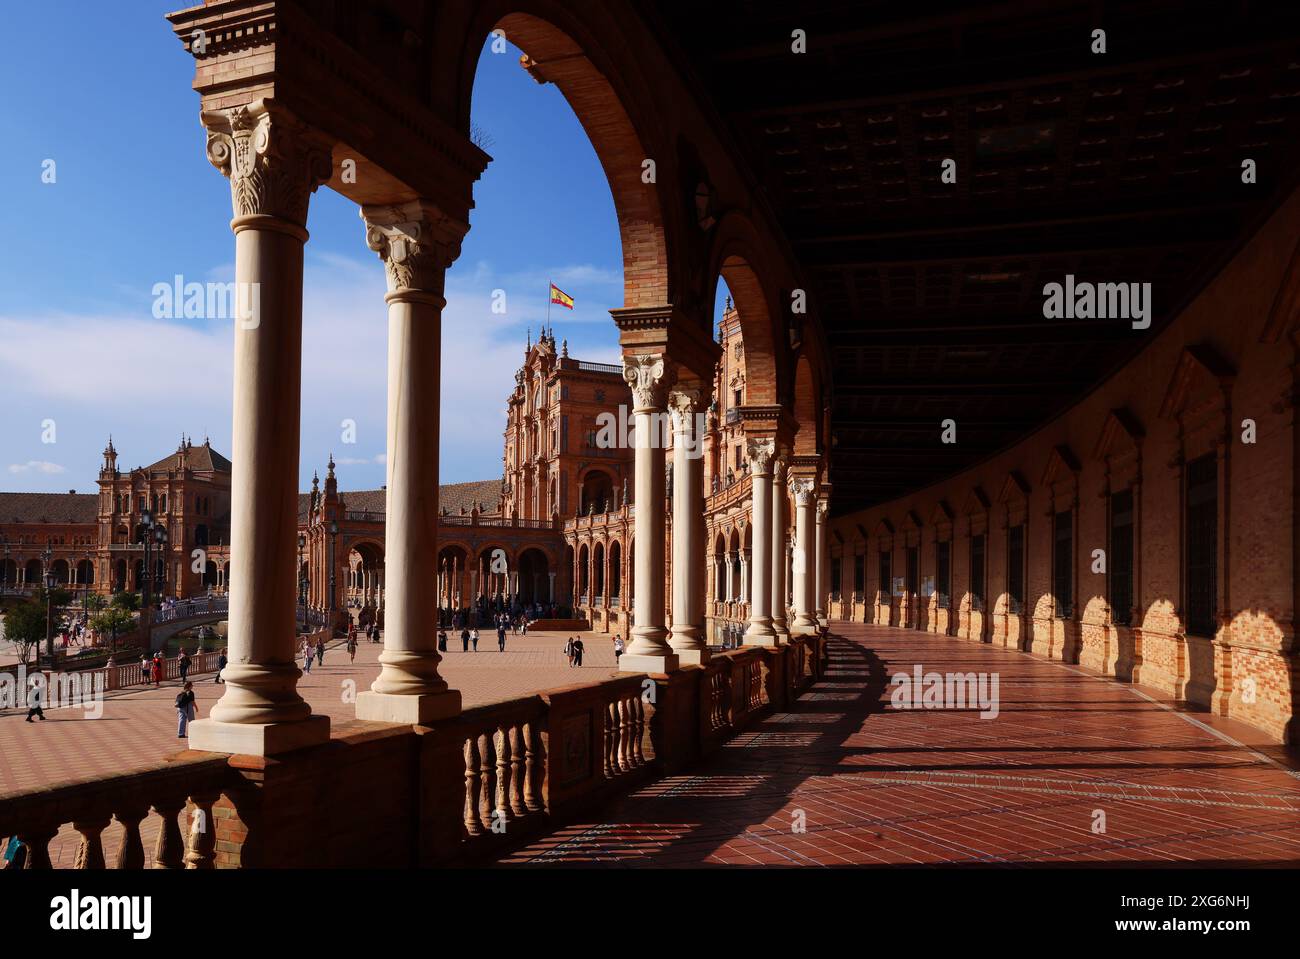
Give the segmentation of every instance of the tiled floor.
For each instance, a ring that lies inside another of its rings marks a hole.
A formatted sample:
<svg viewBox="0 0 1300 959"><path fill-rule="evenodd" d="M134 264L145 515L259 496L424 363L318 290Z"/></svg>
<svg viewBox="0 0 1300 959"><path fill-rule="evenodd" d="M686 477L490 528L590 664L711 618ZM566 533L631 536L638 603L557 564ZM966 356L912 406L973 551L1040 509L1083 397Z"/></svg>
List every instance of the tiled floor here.
<svg viewBox="0 0 1300 959"><path fill-rule="evenodd" d="M1073 667L994 647L903 630L842 624L830 647L830 674L786 713L773 715L733 741L692 774L661 780L606 808L601 817L563 829L502 860L506 864L604 864L624 866L1107 863L1168 865L1198 863L1300 865L1300 779L1286 755L1245 745L1260 737L1238 724L1169 708L1154 694L1090 676ZM890 702L890 677L920 664L926 672L997 674L1000 714L982 720L977 709L895 709Z"/></svg>

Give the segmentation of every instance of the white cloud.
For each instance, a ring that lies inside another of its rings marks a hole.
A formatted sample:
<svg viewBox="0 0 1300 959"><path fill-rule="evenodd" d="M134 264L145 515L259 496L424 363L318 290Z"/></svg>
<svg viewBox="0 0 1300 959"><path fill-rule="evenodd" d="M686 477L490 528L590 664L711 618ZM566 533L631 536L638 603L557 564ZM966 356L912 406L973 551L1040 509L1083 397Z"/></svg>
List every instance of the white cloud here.
<svg viewBox="0 0 1300 959"><path fill-rule="evenodd" d="M11 474L19 474L33 472L51 475L65 473L66 468L58 464L46 461L31 460L23 464L12 464L7 468Z"/></svg>

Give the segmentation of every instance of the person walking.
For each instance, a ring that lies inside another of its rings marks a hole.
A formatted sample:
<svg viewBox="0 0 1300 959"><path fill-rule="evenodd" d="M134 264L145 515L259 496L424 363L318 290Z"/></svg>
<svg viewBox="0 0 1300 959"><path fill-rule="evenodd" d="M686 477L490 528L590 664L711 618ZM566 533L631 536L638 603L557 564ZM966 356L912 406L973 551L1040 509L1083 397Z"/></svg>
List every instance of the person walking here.
<svg viewBox="0 0 1300 959"><path fill-rule="evenodd" d="M613 641L615 657L616 657L616 668L621 657L625 651L625 644L620 634L616 634Z"/></svg>
<svg viewBox="0 0 1300 959"><path fill-rule="evenodd" d="M308 641L304 638L300 651L304 658L304 670L306 674L310 674L313 660L313 651Z"/></svg>
<svg viewBox="0 0 1300 959"><path fill-rule="evenodd" d="M319 636L316 645L316 651L317 665L323 666L323 658L325 651L325 646L323 636Z"/></svg>
<svg viewBox="0 0 1300 959"><path fill-rule="evenodd" d="M354 663L357 650L357 644L354 630L349 632L349 634L346 647L350 657L350 662Z"/></svg>
<svg viewBox="0 0 1300 959"><path fill-rule="evenodd" d="M42 677L38 676L32 678L28 701L29 707L25 721L31 723L34 715L42 721L46 720L41 704L42 685L43 681Z"/></svg>
<svg viewBox="0 0 1300 959"><path fill-rule="evenodd" d="M574 666L580 668L582 665L582 660L584 648L583 641L579 638L575 638L574 643Z"/></svg>
<svg viewBox="0 0 1300 959"><path fill-rule="evenodd" d="M504 622L498 624L497 632L499 652L504 652L506 641L506 627Z"/></svg>
<svg viewBox="0 0 1300 959"><path fill-rule="evenodd" d="M479 632L477 628L473 628L470 633L471 644L474 652L477 652L477 646L479 638Z"/></svg>
<svg viewBox="0 0 1300 959"><path fill-rule="evenodd" d="M445 629L439 629L437 636L438 649L440 653L445 653L447 650L448 637Z"/></svg>
<svg viewBox="0 0 1300 959"><path fill-rule="evenodd" d="M177 695L175 702L178 718L178 731L177 738L187 738L188 725L195 717L197 709L195 696L192 682L185 681L182 692Z"/></svg>
<svg viewBox="0 0 1300 959"><path fill-rule="evenodd" d="M564 650L570 668L574 663L574 637L570 636L567 641Z"/></svg>
<svg viewBox="0 0 1300 959"><path fill-rule="evenodd" d="M218 657L216 674L213 681L215 683L224 684L224 680L222 677L222 673L228 662L225 648L222 648Z"/></svg>
<svg viewBox="0 0 1300 959"><path fill-rule="evenodd" d="M178 658L178 666L179 674L183 684L186 682L188 673L191 663L190 655L182 649Z"/></svg>
<svg viewBox="0 0 1300 959"><path fill-rule="evenodd" d="M156 687L160 687L163 671L163 663L161 651L155 653L152 662L152 675L153 681Z"/></svg>
<svg viewBox="0 0 1300 959"><path fill-rule="evenodd" d="M470 631L466 628L462 627L461 634L463 652L469 652Z"/></svg>

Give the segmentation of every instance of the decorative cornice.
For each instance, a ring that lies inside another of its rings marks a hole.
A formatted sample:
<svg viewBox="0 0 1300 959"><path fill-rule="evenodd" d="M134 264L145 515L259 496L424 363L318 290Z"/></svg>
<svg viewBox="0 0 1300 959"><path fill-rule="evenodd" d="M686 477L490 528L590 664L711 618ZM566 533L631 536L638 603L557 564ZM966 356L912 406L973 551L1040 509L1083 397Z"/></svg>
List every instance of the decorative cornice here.
<svg viewBox="0 0 1300 959"><path fill-rule="evenodd" d="M329 145L270 100L261 99L240 107L201 114L202 122L208 131L207 158L230 182L234 217L269 216L305 229L310 194L331 177L332 165Z"/></svg>
<svg viewBox="0 0 1300 959"><path fill-rule="evenodd" d="M366 225L366 245L378 254L385 264L390 298L413 293L432 294L441 300L446 270L459 255L461 242L469 226L455 220L427 201L417 200L390 206L366 206L359 212ZM522 386L522 377L517 373L517 381Z"/></svg>

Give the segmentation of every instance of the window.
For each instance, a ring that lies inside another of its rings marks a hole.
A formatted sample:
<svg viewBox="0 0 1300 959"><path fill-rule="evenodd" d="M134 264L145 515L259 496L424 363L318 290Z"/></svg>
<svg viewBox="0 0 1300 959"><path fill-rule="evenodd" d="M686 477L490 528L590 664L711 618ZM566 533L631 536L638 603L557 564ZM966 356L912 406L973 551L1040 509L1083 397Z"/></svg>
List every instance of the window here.
<svg viewBox="0 0 1300 959"><path fill-rule="evenodd" d="M1017 614L1024 601L1025 585L1025 528L1023 523L1010 528L1008 532L1008 551L1007 555L1008 573L1008 593Z"/></svg>
<svg viewBox="0 0 1300 959"><path fill-rule="evenodd" d="M1216 630L1217 606L1216 563L1217 553L1217 460L1213 453L1188 464L1186 476L1186 512L1185 523L1187 547L1185 560L1186 602L1186 626L1188 634L1213 637Z"/></svg>
<svg viewBox="0 0 1300 959"><path fill-rule="evenodd" d="M732 404L733 408L737 408L743 405L742 398L742 389L735 389L733 392L733 402Z"/></svg>
<svg viewBox="0 0 1300 959"><path fill-rule="evenodd" d="M832 596L838 598L840 594L842 586L841 573L842 573L840 557L831 557L831 573L830 580Z"/></svg>
<svg viewBox="0 0 1300 959"><path fill-rule="evenodd" d="M914 596L919 592L919 551L917 547L908 547L906 553L906 590Z"/></svg>
<svg viewBox="0 0 1300 959"><path fill-rule="evenodd" d="M950 604L951 584L951 544L948 540L936 543L936 583L935 587L938 594L938 607L943 608L948 608Z"/></svg>
<svg viewBox="0 0 1300 959"><path fill-rule="evenodd" d="M1134 506L1132 490L1125 490L1111 495L1110 514L1110 527L1108 564L1109 580L1108 601L1111 608L1112 620L1115 624L1127 625L1131 623L1133 565L1134 553Z"/></svg>
<svg viewBox="0 0 1300 959"><path fill-rule="evenodd" d="M984 533L971 536L970 557L971 561L970 570L970 589L972 596L972 609L983 609L984 595L985 569L985 550L986 546Z"/></svg>
<svg viewBox="0 0 1300 959"><path fill-rule="evenodd" d="M854 561L854 582L853 586L855 597L861 597L865 590L865 554L855 554Z"/></svg>
<svg viewBox="0 0 1300 959"><path fill-rule="evenodd" d="M888 603L891 591L891 556L890 552L882 550L879 554L878 581L878 588L880 592L884 594L884 601Z"/></svg>
<svg viewBox="0 0 1300 959"><path fill-rule="evenodd" d="M1062 619L1069 618L1072 614L1073 543L1072 538L1073 516L1072 509L1055 513L1053 520L1053 591L1056 601L1056 617Z"/></svg>

